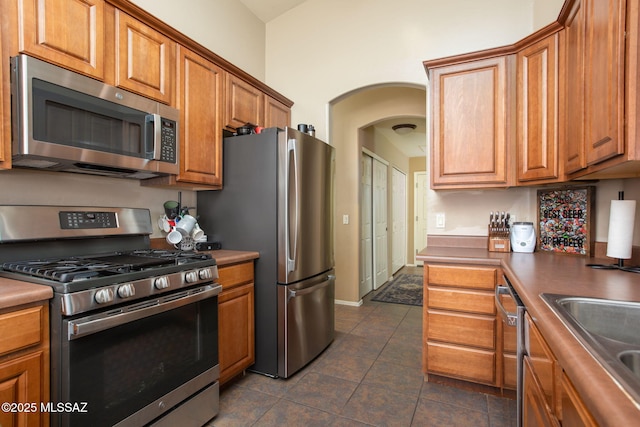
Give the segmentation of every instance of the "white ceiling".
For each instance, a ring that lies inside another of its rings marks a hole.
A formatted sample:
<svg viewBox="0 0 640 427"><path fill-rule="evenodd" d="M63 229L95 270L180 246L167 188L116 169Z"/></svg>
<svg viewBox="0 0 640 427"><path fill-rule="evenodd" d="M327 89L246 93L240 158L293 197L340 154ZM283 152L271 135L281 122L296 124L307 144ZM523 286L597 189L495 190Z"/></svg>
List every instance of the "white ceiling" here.
<svg viewBox="0 0 640 427"><path fill-rule="evenodd" d="M307 0L239 0L248 8L261 20L266 23L293 8L306 1Z"/></svg>
<svg viewBox="0 0 640 427"><path fill-rule="evenodd" d="M419 157L426 156L426 121L424 118L406 117L388 119L377 123L373 126L376 132L379 132L386 139L408 157ZM403 135L399 135L392 130L392 126L404 123L416 124L416 129L410 133Z"/></svg>

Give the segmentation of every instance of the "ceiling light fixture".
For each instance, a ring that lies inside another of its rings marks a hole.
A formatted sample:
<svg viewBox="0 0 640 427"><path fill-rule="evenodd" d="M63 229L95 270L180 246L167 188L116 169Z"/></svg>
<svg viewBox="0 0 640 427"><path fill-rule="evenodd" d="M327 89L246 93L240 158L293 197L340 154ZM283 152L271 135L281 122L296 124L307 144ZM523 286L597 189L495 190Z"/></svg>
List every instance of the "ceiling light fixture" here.
<svg viewBox="0 0 640 427"><path fill-rule="evenodd" d="M415 124L407 123L402 123L404 124L399 124L392 126L392 130L398 134L400 135L404 135L410 133L416 129L416 125Z"/></svg>

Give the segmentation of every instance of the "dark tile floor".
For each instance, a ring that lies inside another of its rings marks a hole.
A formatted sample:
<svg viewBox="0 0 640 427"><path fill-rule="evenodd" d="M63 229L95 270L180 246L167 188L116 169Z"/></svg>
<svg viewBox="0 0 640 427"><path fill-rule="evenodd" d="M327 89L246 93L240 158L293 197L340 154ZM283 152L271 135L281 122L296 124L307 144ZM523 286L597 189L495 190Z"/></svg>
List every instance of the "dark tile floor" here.
<svg viewBox="0 0 640 427"><path fill-rule="evenodd" d="M515 426L515 401L494 396L426 382L421 371L421 335L422 307L373 302L369 294L361 307L336 305L336 339L316 360L287 380L274 379L249 372L222 389L220 399L220 413L208 426L224 427L231 426L437 426L492 427Z"/></svg>

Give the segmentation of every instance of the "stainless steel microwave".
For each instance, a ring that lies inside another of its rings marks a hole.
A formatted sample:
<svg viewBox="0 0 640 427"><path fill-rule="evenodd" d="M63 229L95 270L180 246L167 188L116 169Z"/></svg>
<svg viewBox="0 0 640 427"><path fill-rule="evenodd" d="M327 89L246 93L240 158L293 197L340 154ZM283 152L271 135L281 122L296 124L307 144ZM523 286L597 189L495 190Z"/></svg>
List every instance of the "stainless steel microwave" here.
<svg viewBox="0 0 640 427"><path fill-rule="evenodd" d="M28 56L20 55L11 59L12 129L12 166L58 171L88 173L100 175L142 179L179 173L179 111L172 107Z"/></svg>

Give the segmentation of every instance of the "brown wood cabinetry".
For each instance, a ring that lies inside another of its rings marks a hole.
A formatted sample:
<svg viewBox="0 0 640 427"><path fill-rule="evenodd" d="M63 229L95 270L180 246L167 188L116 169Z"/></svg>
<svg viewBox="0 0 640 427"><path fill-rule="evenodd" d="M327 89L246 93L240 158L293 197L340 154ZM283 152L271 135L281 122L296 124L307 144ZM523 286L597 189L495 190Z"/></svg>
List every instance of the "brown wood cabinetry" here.
<svg viewBox="0 0 640 427"><path fill-rule="evenodd" d="M524 385L523 408L523 419L525 427L542 426L559 426L557 415L559 409L557 388L557 376L559 368L556 359L528 314L525 317L525 340L526 354L524 358Z"/></svg>
<svg viewBox="0 0 640 427"><path fill-rule="evenodd" d="M284 128L291 125L291 108L279 101L265 94L265 105L264 109L265 113L264 120L264 127L268 128L271 127L275 127Z"/></svg>
<svg viewBox="0 0 640 427"><path fill-rule="evenodd" d="M171 39L143 23L116 9L115 14L115 85L170 105L174 105L174 85L175 79L176 43Z"/></svg>
<svg viewBox="0 0 640 427"><path fill-rule="evenodd" d="M104 25L105 17L103 0L86 0L82 1L52 0L41 1L29 0L17 0L17 6L19 10L19 51L62 66L101 80L105 78Z"/></svg>
<svg viewBox="0 0 640 427"><path fill-rule="evenodd" d="M428 373L494 386L498 385L502 374L498 371L496 347L497 322L494 300L494 291L500 268L492 267L430 264L425 264L425 284L423 326L423 370Z"/></svg>
<svg viewBox="0 0 640 427"><path fill-rule="evenodd" d="M626 4L625 0L578 0L568 1L565 7L565 60L566 100L567 136L567 147L566 168L569 173L577 172L588 167L625 153L624 117L625 51L625 22ZM636 76L628 76L636 80Z"/></svg>
<svg viewBox="0 0 640 427"><path fill-rule="evenodd" d="M226 84L227 100L227 109L225 126L233 130L248 123L257 126L263 126L264 108L264 94L255 87L232 75L228 75Z"/></svg>
<svg viewBox="0 0 640 427"><path fill-rule="evenodd" d="M431 84L431 103L432 107L431 124L431 185L433 189L488 187L505 187L511 185L507 157L512 154L509 150L509 143L512 139L509 134L512 125L510 115L513 106L511 84L513 69L513 55L501 55L463 60L457 57L442 61L425 62Z"/></svg>
<svg viewBox="0 0 640 427"><path fill-rule="evenodd" d="M178 186L196 189L218 189L222 187L222 114L224 95L224 85L226 72L213 63L186 48L180 47L178 60L180 81L178 87L177 105L180 111L180 173L176 176L160 177L141 181L144 186L162 185L167 186Z"/></svg>
<svg viewBox="0 0 640 427"><path fill-rule="evenodd" d="M525 48L517 53L517 131L517 178L520 183L549 182L557 180L560 176L559 172L558 93L558 34L555 33Z"/></svg>
<svg viewBox="0 0 640 427"><path fill-rule="evenodd" d="M269 96L252 85L241 79L233 75L229 74L227 78L226 88L227 98L226 120L225 127L231 130L234 130L248 123L254 125L264 127L278 127L283 128L290 125L290 108L284 104Z"/></svg>
<svg viewBox="0 0 640 427"><path fill-rule="evenodd" d="M218 299L219 339L220 384L223 384L235 376L241 373L255 362L254 292L254 269L253 260L241 263L219 267L219 283L224 287Z"/></svg>
<svg viewBox="0 0 640 427"><path fill-rule="evenodd" d="M524 374L523 419L525 427L542 426L551 426L576 427L596 426L597 424L555 357L528 313L525 317L525 336L526 354L524 358Z"/></svg>
<svg viewBox="0 0 640 427"><path fill-rule="evenodd" d="M598 424L585 406L577 391L565 373L562 373L561 386L562 427L596 427Z"/></svg>
<svg viewBox="0 0 640 427"><path fill-rule="evenodd" d="M12 403L33 404L37 405L37 409L33 411L0 411L0 425L9 427L26 426L49 426L48 414L40 412L40 402L49 402L49 342L48 303L13 308L0 311L0 401Z"/></svg>

